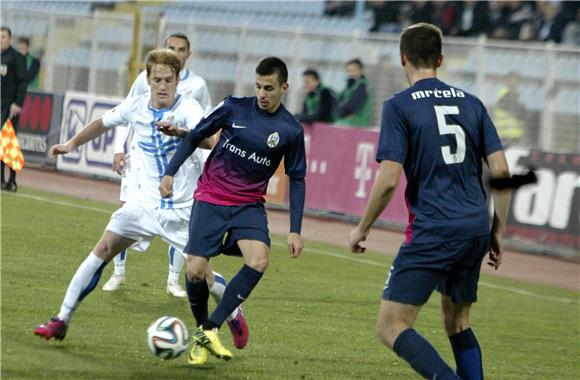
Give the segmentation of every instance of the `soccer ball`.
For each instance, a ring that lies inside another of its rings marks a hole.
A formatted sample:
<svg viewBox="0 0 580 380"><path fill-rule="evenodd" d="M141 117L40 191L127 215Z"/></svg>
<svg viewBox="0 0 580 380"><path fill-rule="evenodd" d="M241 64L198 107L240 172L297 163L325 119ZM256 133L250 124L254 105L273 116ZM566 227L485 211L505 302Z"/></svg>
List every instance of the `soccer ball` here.
<svg viewBox="0 0 580 380"><path fill-rule="evenodd" d="M163 360L173 359L177 357L187 350L188 346L188 331L184 323L179 319L175 317L163 316L151 324L147 330L147 341L149 348L154 355Z"/></svg>

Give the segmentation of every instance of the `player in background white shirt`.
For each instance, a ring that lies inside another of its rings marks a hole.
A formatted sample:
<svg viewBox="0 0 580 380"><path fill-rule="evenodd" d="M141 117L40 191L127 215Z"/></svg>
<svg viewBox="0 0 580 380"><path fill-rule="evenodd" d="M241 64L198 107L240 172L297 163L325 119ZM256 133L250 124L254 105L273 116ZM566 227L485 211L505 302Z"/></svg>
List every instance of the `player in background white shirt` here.
<svg viewBox="0 0 580 380"><path fill-rule="evenodd" d="M180 256L188 240L188 228L194 189L202 169L201 155L193 156L186 164L187 168L178 172L179 182L172 198L161 198L158 191L161 175L187 131L195 127L203 115L203 110L195 100L176 94L181 62L176 54L166 49L157 49L150 53L147 60L147 78L151 87L150 94L126 99L121 104L90 123L64 144L51 146L50 155L66 154L106 132L110 127L128 127L133 128L137 154L140 158L143 169L139 171L139 192L113 214L102 236L92 251L77 270L69 285L58 315L35 329L34 333L48 340L52 338L64 340L71 317L83 299L95 288L106 264L128 247L137 245L145 250L156 235L178 249ZM236 322L245 325L242 311L238 312ZM211 148L211 142L205 141L205 148Z"/></svg>
<svg viewBox="0 0 580 380"><path fill-rule="evenodd" d="M115 134L115 147L112 167L114 171L122 176L120 195L121 204L131 199L138 193L139 175L141 164L139 157L136 153L136 143L132 136L132 128L118 128ZM172 50L178 55L182 64L182 69L180 73L180 78L177 88L177 94L195 99L201 106L206 114L211 110L211 102L207 86L203 78L199 77L185 67L187 61L191 54L189 41L186 35L178 33L169 36L165 42L165 48ZM169 264L169 270L166 290L168 294L178 297L187 297L186 293L179 284L179 277L184 264L184 258L176 252L175 248L170 246L168 250ZM114 273L101 289L105 291L116 291L125 281L127 252L123 251L114 260ZM144 70L138 75L129 92L127 98L150 93L150 89L147 80L147 74ZM217 274L218 285L225 281L221 275ZM204 160L210 154L207 150L203 154ZM128 154L125 155L125 146L128 142Z"/></svg>

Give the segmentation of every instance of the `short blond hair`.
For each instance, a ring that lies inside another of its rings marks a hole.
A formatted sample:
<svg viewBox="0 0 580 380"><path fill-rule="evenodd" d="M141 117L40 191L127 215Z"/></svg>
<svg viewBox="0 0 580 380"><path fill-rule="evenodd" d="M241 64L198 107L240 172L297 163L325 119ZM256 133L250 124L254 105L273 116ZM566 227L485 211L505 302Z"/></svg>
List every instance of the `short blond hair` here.
<svg viewBox="0 0 580 380"><path fill-rule="evenodd" d="M180 73L181 67L181 61L175 52L169 49L164 48L160 48L151 51L148 53L146 61L146 68L147 76L149 77L151 73L153 66L159 64L163 64L169 66L178 78Z"/></svg>

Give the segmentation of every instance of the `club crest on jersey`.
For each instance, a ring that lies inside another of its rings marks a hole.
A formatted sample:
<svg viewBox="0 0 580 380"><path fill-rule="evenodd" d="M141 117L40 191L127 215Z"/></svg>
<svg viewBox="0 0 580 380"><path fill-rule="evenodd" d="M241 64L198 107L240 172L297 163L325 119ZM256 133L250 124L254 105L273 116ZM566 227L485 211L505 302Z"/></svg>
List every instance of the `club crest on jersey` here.
<svg viewBox="0 0 580 380"><path fill-rule="evenodd" d="M273 148L277 146L280 140L280 138L278 132L273 132L275 133L270 134L267 139L267 143L268 147Z"/></svg>

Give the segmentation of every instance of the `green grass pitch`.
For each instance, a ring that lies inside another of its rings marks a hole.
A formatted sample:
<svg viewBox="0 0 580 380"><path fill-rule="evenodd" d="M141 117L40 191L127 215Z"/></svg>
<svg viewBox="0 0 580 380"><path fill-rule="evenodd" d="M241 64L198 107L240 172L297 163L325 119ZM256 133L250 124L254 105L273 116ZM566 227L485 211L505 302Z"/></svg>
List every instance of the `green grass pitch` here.
<svg viewBox="0 0 580 380"><path fill-rule="evenodd" d="M112 271L112 265L106 268L100 283L74 316L64 342L45 341L33 335L32 330L57 312L69 281L77 267L95 245L115 205L80 200L22 188L18 193L2 195L1 306L1 379L408 379L418 378L408 365L378 343L374 336L374 326L383 285L390 262L388 257L372 252L362 256L353 256L342 248L307 241L302 258L289 259L283 237L274 235L270 268L245 305L251 333L249 346L241 351L233 349L228 328L223 328L222 339L234 352L234 359L226 363L213 358L202 369L187 366L185 355L171 361L162 361L154 357L147 348L145 334L148 325L162 315L178 316L193 330L194 324L187 301L167 296L164 291L167 272L166 246L157 239L147 254L130 253L127 266L127 283L116 293L105 293L100 288ZM483 350L486 379L580 379L579 293L483 275L480 285L479 301L473 308L472 323ZM446 360L453 365L453 357L440 323L436 293L420 314L415 328L430 340ZM213 262L216 269L230 279L242 264L241 259L220 257Z"/></svg>

